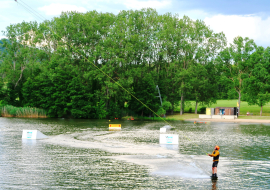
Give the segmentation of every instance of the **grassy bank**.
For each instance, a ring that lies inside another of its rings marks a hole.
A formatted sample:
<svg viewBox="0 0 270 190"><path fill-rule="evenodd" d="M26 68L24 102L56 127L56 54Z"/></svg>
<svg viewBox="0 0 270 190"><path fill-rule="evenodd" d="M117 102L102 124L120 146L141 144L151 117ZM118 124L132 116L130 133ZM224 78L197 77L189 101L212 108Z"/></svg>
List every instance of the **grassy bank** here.
<svg viewBox="0 0 270 190"><path fill-rule="evenodd" d="M36 108L24 107L16 107L8 105L1 107L1 116L4 117L15 117L32 118L47 118L47 116L45 110Z"/></svg>
<svg viewBox="0 0 270 190"><path fill-rule="evenodd" d="M260 107L256 105L248 105L248 103L244 101L241 101L240 115L246 115L247 112L249 112L253 114L253 118L255 116L259 116L260 114ZM219 107L236 107L237 105L237 99L233 99L235 100L217 100L216 104L213 104L209 106L199 104L198 106L198 110L203 107L208 107L212 108ZM195 101L187 101L185 107L185 112L189 112L191 108L192 110L191 114L195 112ZM270 103L269 103L263 107L263 112L262 116L270 116ZM178 112L180 109L179 105L176 110L174 110Z"/></svg>
<svg viewBox="0 0 270 190"><path fill-rule="evenodd" d="M176 113L173 115L166 115L166 117L160 117L162 118L156 117L150 117L152 118L146 117L132 117L136 120L153 120L160 121L158 120L162 121L164 120L169 121L173 121L182 120L198 118L199 116L199 114L186 113L182 115ZM125 116L127 117L122 117L123 120L131 120L131 116Z"/></svg>
<svg viewBox="0 0 270 190"><path fill-rule="evenodd" d="M179 119L171 117L140 117L142 116L134 117L130 116L129 116L122 117L122 120L133 120L130 118L133 118L135 120L145 120L154 121L158 121L171 120L169 121L175 120L179 120Z"/></svg>
<svg viewBox="0 0 270 190"><path fill-rule="evenodd" d="M199 118L199 114L186 113L182 115L181 115L178 113L173 115L168 115L166 118L169 120L182 120L197 119ZM238 119L246 119L263 120L270 120L270 116L251 116L241 115L243 116L239 116Z"/></svg>
<svg viewBox="0 0 270 190"><path fill-rule="evenodd" d="M178 112L178 114L170 115L167 116L167 119L176 120L183 120L190 119L199 118L199 114L185 113L182 115L181 116Z"/></svg>

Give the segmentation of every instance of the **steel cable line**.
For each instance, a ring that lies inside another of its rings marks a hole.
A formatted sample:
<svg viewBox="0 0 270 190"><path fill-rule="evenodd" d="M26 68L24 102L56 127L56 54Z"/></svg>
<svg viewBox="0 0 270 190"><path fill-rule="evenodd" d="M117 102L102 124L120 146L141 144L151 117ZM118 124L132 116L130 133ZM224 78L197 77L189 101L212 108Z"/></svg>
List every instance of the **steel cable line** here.
<svg viewBox="0 0 270 190"><path fill-rule="evenodd" d="M36 11L25 3L23 2L25 1L21 0L19 1L21 2L30 9L38 15L41 16L39 17L43 19L44 22L46 19L46 18L38 12Z"/></svg>
<svg viewBox="0 0 270 190"><path fill-rule="evenodd" d="M22 7L28 12L31 14L34 14L32 15L37 16L35 17L42 21L45 21L47 19L44 19L40 16L38 16L40 15L36 13L31 10L33 8L29 9L28 7L30 7L28 5L26 6L21 3L20 4L18 0L16 1L15 2Z"/></svg>

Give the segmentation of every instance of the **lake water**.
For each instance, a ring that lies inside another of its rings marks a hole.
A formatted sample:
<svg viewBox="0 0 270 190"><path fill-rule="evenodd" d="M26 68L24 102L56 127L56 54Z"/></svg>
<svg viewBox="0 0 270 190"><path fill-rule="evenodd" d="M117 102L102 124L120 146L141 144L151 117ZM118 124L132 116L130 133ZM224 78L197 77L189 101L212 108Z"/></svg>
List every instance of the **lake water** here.
<svg viewBox="0 0 270 190"><path fill-rule="evenodd" d="M179 146L159 146L159 129L167 123L154 121L131 121L83 120L61 119L34 119L0 118L0 189L270 189L270 126L266 124L210 123L202 123L196 124L189 122L174 121L170 122L173 127L169 133L179 135ZM206 153L211 153L215 145L220 145L220 161L218 167L218 181L210 180L212 160ZM38 140L22 140L22 129L36 129L47 135L50 139ZM109 123L122 124L122 131L112 131L108 130Z"/></svg>

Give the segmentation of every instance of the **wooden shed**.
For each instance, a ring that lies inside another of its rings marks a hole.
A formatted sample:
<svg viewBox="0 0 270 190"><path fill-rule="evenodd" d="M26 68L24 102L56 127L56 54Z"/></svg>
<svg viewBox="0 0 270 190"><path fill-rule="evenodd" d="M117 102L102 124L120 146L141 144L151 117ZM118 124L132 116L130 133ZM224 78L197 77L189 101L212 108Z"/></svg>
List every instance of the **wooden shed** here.
<svg viewBox="0 0 270 190"><path fill-rule="evenodd" d="M215 115L238 115L237 112L237 107L216 107L215 110Z"/></svg>

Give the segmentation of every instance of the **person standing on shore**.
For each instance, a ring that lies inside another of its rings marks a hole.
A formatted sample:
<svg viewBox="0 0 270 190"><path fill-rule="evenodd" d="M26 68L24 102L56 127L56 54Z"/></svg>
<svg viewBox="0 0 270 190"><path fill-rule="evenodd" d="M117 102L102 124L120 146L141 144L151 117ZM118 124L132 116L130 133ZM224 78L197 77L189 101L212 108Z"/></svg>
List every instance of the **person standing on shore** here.
<svg viewBox="0 0 270 190"><path fill-rule="evenodd" d="M212 178L217 178L217 167L219 160L219 155L220 155L219 151L220 147L219 146L215 146L215 148L213 152L211 153L213 154L207 154L211 157L213 157L212 172Z"/></svg>

